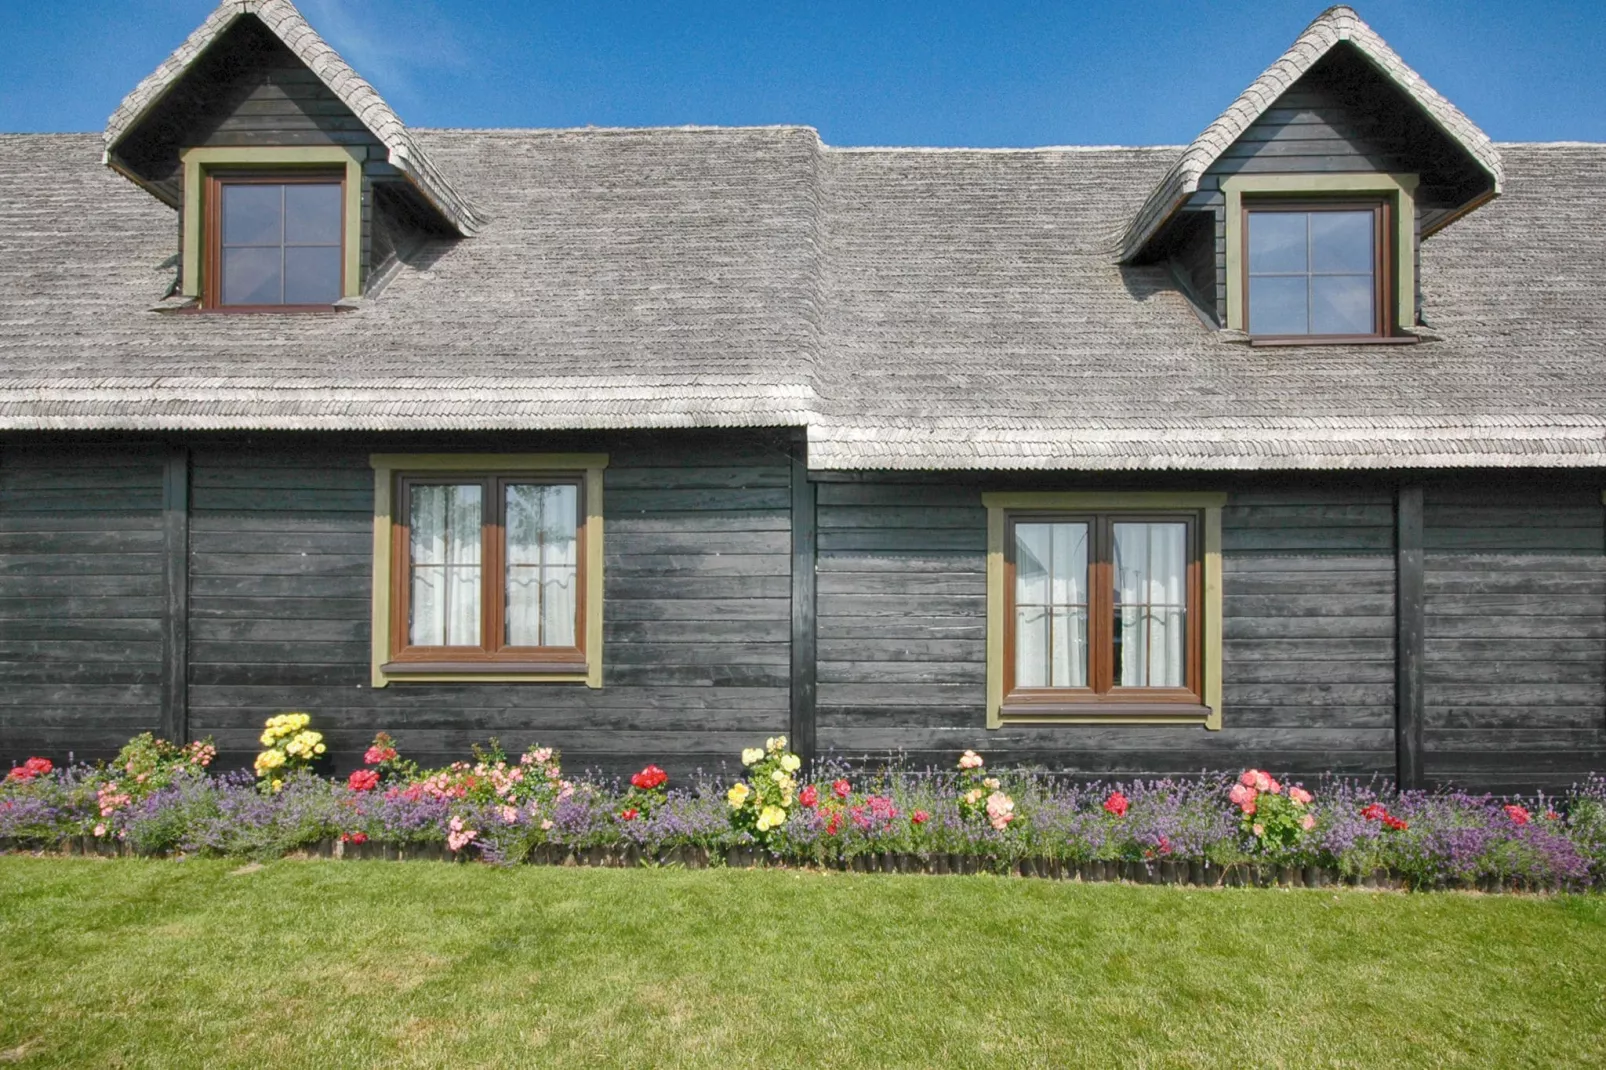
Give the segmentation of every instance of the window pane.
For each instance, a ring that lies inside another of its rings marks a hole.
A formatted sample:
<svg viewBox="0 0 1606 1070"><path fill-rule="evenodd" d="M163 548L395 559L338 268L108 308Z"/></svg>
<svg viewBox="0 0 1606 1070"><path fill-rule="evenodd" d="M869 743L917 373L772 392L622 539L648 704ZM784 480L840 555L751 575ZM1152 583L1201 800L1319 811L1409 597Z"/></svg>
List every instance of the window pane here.
<svg viewBox="0 0 1606 1070"><path fill-rule="evenodd" d="M1307 213L1279 211L1253 211L1248 214L1249 273L1303 273L1308 270L1307 247Z"/></svg>
<svg viewBox="0 0 1606 1070"><path fill-rule="evenodd" d="M278 185L248 184L223 184L222 189L222 244L227 245L243 245L280 244L282 237L282 187Z"/></svg>
<svg viewBox="0 0 1606 1070"><path fill-rule="evenodd" d="M571 484L508 484L505 490L506 574L506 643L511 647L567 647L576 645L578 594L578 486Z"/></svg>
<svg viewBox="0 0 1606 1070"><path fill-rule="evenodd" d="M479 484L459 485L413 485L409 521L411 578L409 643L418 646L480 646L482 493Z"/></svg>
<svg viewBox="0 0 1606 1070"><path fill-rule="evenodd" d="M1115 614L1115 685L1133 687L1185 687L1185 662L1187 525L1179 522L1119 522L1112 525L1114 534Z"/></svg>
<svg viewBox="0 0 1606 1070"><path fill-rule="evenodd" d="M1307 275L1291 276L1252 277L1249 281L1249 332L1264 335L1295 335L1309 333L1309 320L1307 306Z"/></svg>
<svg viewBox="0 0 1606 1070"><path fill-rule="evenodd" d="M1311 255L1311 271L1321 273L1353 273L1370 275L1374 269L1374 239L1375 219L1373 211L1322 211L1310 213Z"/></svg>
<svg viewBox="0 0 1606 1070"><path fill-rule="evenodd" d="M293 183L284 185L285 244L313 244L340 245L342 240L342 187L338 184L312 184Z"/></svg>
<svg viewBox="0 0 1606 1070"><path fill-rule="evenodd" d="M341 297L342 248L323 246L319 247L287 247L284 251L284 304L331 304Z"/></svg>
<svg viewBox="0 0 1606 1070"><path fill-rule="evenodd" d="M1087 687L1087 594L1089 525L1075 521L1015 524L1016 614L1016 687Z"/></svg>
<svg viewBox="0 0 1606 1070"><path fill-rule="evenodd" d="M283 289L281 250L278 246L264 247L248 247L224 248L222 263L222 304L230 305L281 304Z"/></svg>
<svg viewBox="0 0 1606 1070"><path fill-rule="evenodd" d="M1314 276L1311 280L1311 332L1315 334L1372 334L1375 328L1374 297L1374 279L1370 274L1362 276L1356 275Z"/></svg>

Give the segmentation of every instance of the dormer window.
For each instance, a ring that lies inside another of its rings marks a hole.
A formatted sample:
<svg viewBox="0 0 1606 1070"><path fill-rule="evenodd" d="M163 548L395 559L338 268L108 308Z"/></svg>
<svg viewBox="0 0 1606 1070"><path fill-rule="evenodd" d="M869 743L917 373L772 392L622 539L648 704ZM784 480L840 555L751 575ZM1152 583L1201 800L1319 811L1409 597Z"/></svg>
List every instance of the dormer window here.
<svg viewBox="0 0 1606 1070"><path fill-rule="evenodd" d="M1388 284L1389 211L1386 201L1286 202L1245 199L1244 207L1246 331L1259 339L1361 339L1387 336L1391 321Z"/></svg>
<svg viewBox="0 0 1606 1070"><path fill-rule="evenodd" d="M207 177L207 252L205 305L214 308L327 308L340 299L344 291L344 175L339 172L242 173L217 170Z"/></svg>

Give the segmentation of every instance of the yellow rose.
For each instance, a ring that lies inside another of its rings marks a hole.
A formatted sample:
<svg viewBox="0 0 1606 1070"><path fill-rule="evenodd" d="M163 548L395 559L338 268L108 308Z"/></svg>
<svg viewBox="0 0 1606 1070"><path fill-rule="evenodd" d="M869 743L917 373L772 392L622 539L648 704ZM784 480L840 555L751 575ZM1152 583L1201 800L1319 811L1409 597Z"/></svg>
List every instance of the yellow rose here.
<svg viewBox="0 0 1606 1070"><path fill-rule="evenodd" d="M795 772L801 767L801 760L797 755L791 754L787 754L782 757L780 763L783 769L789 772Z"/></svg>
<svg viewBox="0 0 1606 1070"><path fill-rule="evenodd" d="M789 779L788 775L784 770L776 769L771 773L771 779L778 784L783 784Z"/></svg>
<svg viewBox="0 0 1606 1070"><path fill-rule="evenodd" d="M727 792L727 801L732 808L739 809L746 801L751 792L746 783L738 782Z"/></svg>
<svg viewBox="0 0 1606 1070"><path fill-rule="evenodd" d="M766 831L784 824L786 817L785 811L778 807L768 806L761 811L757 823L758 831Z"/></svg>
<svg viewBox="0 0 1606 1070"><path fill-rule="evenodd" d="M282 788L283 780L276 779L271 782L271 787L274 792L278 792Z"/></svg>
<svg viewBox="0 0 1606 1070"><path fill-rule="evenodd" d="M275 737L271 731L265 731L260 737L259 742L264 746L270 746L275 742Z"/></svg>
<svg viewBox="0 0 1606 1070"><path fill-rule="evenodd" d="M322 743L317 743L314 749L316 753L321 755L326 752L326 745Z"/></svg>
<svg viewBox="0 0 1606 1070"><path fill-rule="evenodd" d="M744 766L750 766L762 759L764 756L764 752L757 748L743 749L741 757Z"/></svg>

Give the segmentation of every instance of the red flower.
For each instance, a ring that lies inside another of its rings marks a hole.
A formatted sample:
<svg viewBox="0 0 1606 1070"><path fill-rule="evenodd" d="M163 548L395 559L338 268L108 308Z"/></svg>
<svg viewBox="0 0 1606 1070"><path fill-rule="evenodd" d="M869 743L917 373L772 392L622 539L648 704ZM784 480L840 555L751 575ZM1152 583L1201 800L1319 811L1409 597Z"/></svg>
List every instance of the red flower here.
<svg viewBox="0 0 1606 1070"><path fill-rule="evenodd" d="M652 790L664 784L668 778L666 773L660 768L655 765L649 765L641 771L630 778L632 786L641 790Z"/></svg>
<svg viewBox="0 0 1606 1070"><path fill-rule="evenodd" d="M361 769L352 772L348 779L348 785L351 790L361 792L374 790L379 784L379 773L373 770Z"/></svg>
<svg viewBox="0 0 1606 1070"><path fill-rule="evenodd" d="M1129 808L1129 801L1121 792L1117 791L1111 793L1103 803L1103 810L1117 817L1124 817Z"/></svg>
<svg viewBox="0 0 1606 1070"><path fill-rule="evenodd" d="M1556 821L1560 820L1561 816L1556 810L1547 810L1545 816L1546 820L1552 821Z"/></svg>
<svg viewBox="0 0 1606 1070"><path fill-rule="evenodd" d="M930 816L926 811L920 810L916 810L911 816L912 822L917 826L922 825L928 821Z"/></svg>
<svg viewBox="0 0 1606 1070"><path fill-rule="evenodd" d="M1367 820L1376 821L1381 821L1387 818L1387 812L1381 803L1373 803L1365 807L1361 812L1361 816Z"/></svg>
<svg viewBox="0 0 1606 1070"><path fill-rule="evenodd" d="M38 776L50 774L53 770L53 764L49 759L41 757L31 757L25 761L23 765L10 770L6 779L24 782L28 782Z"/></svg>
<svg viewBox="0 0 1606 1070"><path fill-rule="evenodd" d="M1408 828L1407 822L1397 817L1385 814L1382 820L1383 824L1392 830L1398 831L1402 831Z"/></svg>
<svg viewBox="0 0 1606 1070"><path fill-rule="evenodd" d="M818 804L818 791L815 785L809 784L804 787L799 794L799 802L806 808L815 808Z"/></svg>
<svg viewBox="0 0 1606 1070"><path fill-rule="evenodd" d="M365 833L360 832L342 834L342 841L355 844L361 844L367 842L368 838Z"/></svg>
<svg viewBox="0 0 1606 1070"><path fill-rule="evenodd" d="M627 808L620 813L620 819L627 822L635 820L639 815L638 809L632 808Z"/></svg>
<svg viewBox="0 0 1606 1070"><path fill-rule="evenodd" d="M828 835L836 835L840 826L840 815L836 812L831 812L828 816L826 827L826 831Z"/></svg>
<svg viewBox="0 0 1606 1070"><path fill-rule="evenodd" d="M372 746L365 751L364 758L365 764L372 765L395 759L398 752L393 748L387 747L383 748Z"/></svg>
<svg viewBox="0 0 1606 1070"><path fill-rule="evenodd" d="M838 779L832 783L832 790L839 799L846 799L851 792L851 784L845 779Z"/></svg>
<svg viewBox="0 0 1606 1070"><path fill-rule="evenodd" d="M1510 804L1503 807L1504 811L1517 826L1523 826L1529 823L1531 819L1531 813L1520 805Z"/></svg>

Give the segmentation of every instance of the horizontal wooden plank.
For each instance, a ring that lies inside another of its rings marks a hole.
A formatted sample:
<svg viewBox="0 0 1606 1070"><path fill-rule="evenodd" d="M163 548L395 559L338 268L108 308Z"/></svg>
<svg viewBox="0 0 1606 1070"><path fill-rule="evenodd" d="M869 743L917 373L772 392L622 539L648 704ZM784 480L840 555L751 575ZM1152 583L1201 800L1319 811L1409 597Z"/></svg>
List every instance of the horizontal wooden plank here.
<svg viewBox="0 0 1606 1070"><path fill-rule="evenodd" d="M975 616L904 618L874 617L842 617L822 614L818 617L817 634L822 644L826 639L847 640L882 639L890 641L901 640L985 640L986 620Z"/></svg>
<svg viewBox="0 0 1606 1070"><path fill-rule="evenodd" d="M850 551L916 552L947 551L984 552L986 544L985 527L975 529L862 529L819 531L819 549L823 552Z"/></svg>
<svg viewBox="0 0 1606 1070"><path fill-rule="evenodd" d="M632 622L668 622L671 628L685 622L729 622L758 625L790 620L790 600L783 598L736 598L714 599L685 598L681 599L614 599L607 602L605 608L605 628Z"/></svg>
<svg viewBox="0 0 1606 1070"><path fill-rule="evenodd" d="M953 596L986 597L986 577L984 573L924 573L902 574L890 573L821 573L816 580L822 612L831 612L828 601L840 595L858 595Z"/></svg>
<svg viewBox="0 0 1606 1070"><path fill-rule="evenodd" d="M1243 617L1230 615L1223 620L1223 637L1228 640L1243 640L1261 638L1392 638L1395 633L1395 622L1393 616L1311 617Z"/></svg>
<svg viewBox="0 0 1606 1070"><path fill-rule="evenodd" d="M820 638L817 643L820 662L858 662L865 663L892 662L985 663L986 651L984 642L961 639L917 639L874 637L870 638L840 639Z"/></svg>
<svg viewBox="0 0 1606 1070"><path fill-rule="evenodd" d="M954 528L985 531L986 511L980 507L964 508L953 506L852 506L836 507L820 505L818 509L818 524L821 532L850 530L911 528L925 530Z"/></svg>
<svg viewBox="0 0 1606 1070"><path fill-rule="evenodd" d="M732 577L759 577L790 576L791 558L786 554L697 553L687 554L642 554L625 556L608 552L605 544L605 572L621 577L660 577L665 578L715 576Z"/></svg>

